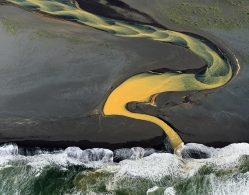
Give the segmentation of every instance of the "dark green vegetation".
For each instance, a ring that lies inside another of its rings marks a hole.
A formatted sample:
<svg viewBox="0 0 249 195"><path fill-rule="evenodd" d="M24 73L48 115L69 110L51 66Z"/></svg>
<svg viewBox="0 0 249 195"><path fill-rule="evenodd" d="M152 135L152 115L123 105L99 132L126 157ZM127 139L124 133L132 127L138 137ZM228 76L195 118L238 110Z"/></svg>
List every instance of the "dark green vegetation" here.
<svg viewBox="0 0 249 195"><path fill-rule="evenodd" d="M13 34L13 35L17 34L18 30L18 27L17 26L11 19L7 18L3 18L2 24L3 22L3 28L5 28L7 32Z"/></svg>
<svg viewBox="0 0 249 195"><path fill-rule="evenodd" d="M162 9L162 13L166 16L172 21L178 24L183 25L190 26L198 28L222 28L226 29L239 28L245 27L249 25L249 2L245 0L208 0L210 1L204 0L201 1L197 0L188 0L181 3L178 1L171 2L168 6Z"/></svg>

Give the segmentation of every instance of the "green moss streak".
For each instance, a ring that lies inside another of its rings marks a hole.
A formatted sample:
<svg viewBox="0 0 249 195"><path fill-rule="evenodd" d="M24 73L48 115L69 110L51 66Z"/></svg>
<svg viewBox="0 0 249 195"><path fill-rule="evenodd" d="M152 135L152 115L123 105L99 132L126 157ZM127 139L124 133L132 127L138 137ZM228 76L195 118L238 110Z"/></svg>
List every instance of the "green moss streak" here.
<svg viewBox="0 0 249 195"><path fill-rule="evenodd" d="M240 53L243 58L245 62L249 63L249 54L248 54L244 52L240 52Z"/></svg>
<svg viewBox="0 0 249 195"><path fill-rule="evenodd" d="M16 35L18 31L18 27L14 24L12 20L8 18L3 18L2 22L3 24L3 28L5 28L7 32L12 34L15 35Z"/></svg>

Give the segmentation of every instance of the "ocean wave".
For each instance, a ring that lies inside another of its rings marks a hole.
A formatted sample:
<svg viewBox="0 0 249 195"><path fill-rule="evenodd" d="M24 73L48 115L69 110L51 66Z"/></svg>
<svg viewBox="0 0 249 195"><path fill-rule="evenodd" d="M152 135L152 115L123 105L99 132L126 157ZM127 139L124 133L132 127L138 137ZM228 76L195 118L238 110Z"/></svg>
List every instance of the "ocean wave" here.
<svg viewBox="0 0 249 195"><path fill-rule="evenodd" d="M185 145L180 153L184 158L170 153L166 153L152 149L134 148L127 148L113 151L101 148L82 150L76 147L70 147L64 150L45 150L37 148L33 149L31 153L26 152L27 156L19 154L26 150L31 150L19 147L15 144L5 144L0 147L0 188L1 194L98 194L170 194L233 194L237 192L244 195L249 189L249 144L245 143L233 144L223 148L214 148L205 146L201 144L190 143ZM204 159L193 159L185 154L190 153L194 150L202 154L207 153ZM113 162L115 158L120 160L120 162Z"/></svg>

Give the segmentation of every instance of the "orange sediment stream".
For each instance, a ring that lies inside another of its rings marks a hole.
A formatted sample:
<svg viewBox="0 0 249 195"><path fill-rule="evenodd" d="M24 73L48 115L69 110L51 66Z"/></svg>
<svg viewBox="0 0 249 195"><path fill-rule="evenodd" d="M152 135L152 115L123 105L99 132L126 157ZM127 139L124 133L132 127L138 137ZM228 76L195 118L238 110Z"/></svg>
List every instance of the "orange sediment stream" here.
<svg viewBox="0 0 249 195"><path fill-rule="evenodd" d="M185 34L168 30L165 30L151 26L145 25L134 25L94 15L78 8L74 5L68 4L63 4L57 1L51 0L8 0L27 9L32 9L42 11L56 16L74 18L79 22L92 27L109 32L117 36L125 37L144 38L158 41L171 43L189 49L202 58L208 66L204 74L198 75L192 74L170 73L159 74L147 73L138 74L129 78L112 91L107 99L103 108L104 115L120 115L136 119L148 121L156 124L162 128L168 136L172 146L175 149L182 145L182 141L178 134L169 126L161 120L155 117L149 115L129 112L126 108L126 104L134 101L154 104L156 95L163 92L172 91L177 91L200 90L215 88L226 84L232 76L232 72L231 67L228 61L223 59L216 53L201 41Z"/></svg>

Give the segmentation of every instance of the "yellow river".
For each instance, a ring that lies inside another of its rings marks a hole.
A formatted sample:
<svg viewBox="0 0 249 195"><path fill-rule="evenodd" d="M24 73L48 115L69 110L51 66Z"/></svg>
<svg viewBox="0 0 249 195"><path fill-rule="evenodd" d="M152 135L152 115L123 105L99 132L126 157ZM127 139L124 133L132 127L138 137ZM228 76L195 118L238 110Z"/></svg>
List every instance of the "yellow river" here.
<svg viewBox="0 0 249 195"><path fill-rule="evenodd" d="M173 73L154 74L152 73L142 73L132 76L121 84L111 92L104 105L103 110L104 115L119 115L141 120L149 121L156 124L162 128L168 136L172 146L175 150L182 145L182 141L178 134L169 126L161 120L155 117L149 115L129 112L126 108L126 104L133 101L140 102L155 103L150 101L151 96L153 96L159 93L170 91L177 91L200 90L216 88L225 84L229 81L232 76L232 70L228 60L222 58L204 43L197 39L182 33L168 30L164 30L156 27L145 25L131 24L102 17L92 14L80 9L77 5L65 4L51 0L8 0L11 2L30 10L42 11L54 15L61 17L70 16L70 18L75 18L78 22L113 34L114 35L123 37L144 38L173 44L190 49L193 52L202 58L206 63L208 67L204 74L198 75L193 74Z"/></svg>

